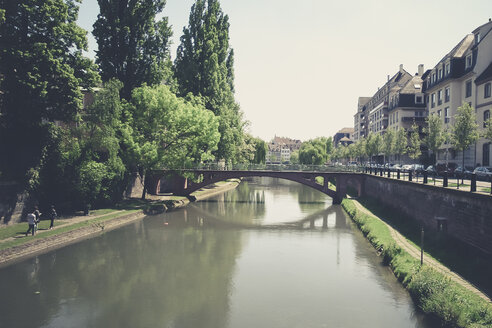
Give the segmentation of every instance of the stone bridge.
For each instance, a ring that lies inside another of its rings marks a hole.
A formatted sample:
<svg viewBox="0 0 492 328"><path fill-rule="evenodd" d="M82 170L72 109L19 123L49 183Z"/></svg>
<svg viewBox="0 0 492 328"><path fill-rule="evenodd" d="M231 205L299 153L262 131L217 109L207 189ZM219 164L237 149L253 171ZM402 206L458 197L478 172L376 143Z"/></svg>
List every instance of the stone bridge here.
<svg viewBox="0 0 492 328"><path fill-rule="evenodd" d="M347 193L347 189L350 185L357 193L359 197L362 194L363 188L364 175L360 173L346 172L289 171L259 170L216 170L191 169L187 170L176 171L166 170L157 170L153 172L147 187L148 192L152 194L159 194L161 191L161 184L162 178L167 177L167 181L171 181L171 190L174 195L187 196L193 192L211 184L233 178L256 177L268 177L284 179L300 183L322 192L330 196L335 204L339 204ZM184 173L193 174L197 179L192 180L201 182L194 182L190 179L184 178L180 175ZM316 182L316 177L323 177L323 185ZM329 188L329 180L336 186L335 190Z"/></svg>

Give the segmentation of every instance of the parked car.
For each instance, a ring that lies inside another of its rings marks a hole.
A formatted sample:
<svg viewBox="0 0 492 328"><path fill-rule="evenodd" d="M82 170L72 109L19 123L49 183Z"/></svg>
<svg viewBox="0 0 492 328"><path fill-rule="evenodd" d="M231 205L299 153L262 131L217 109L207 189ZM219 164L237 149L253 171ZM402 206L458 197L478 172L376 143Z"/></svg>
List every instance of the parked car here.
<svg viewBox="0 0 492 328"><path fill-rule="evenodd" d="M433 165L429 165L431 166L428 166L425 170L428 174L429 175L437 175L437 172L434 166Z"/></svg>
<svg viewBox="0 0 492 328"><path fill-rule="evenodd" d="M402 170L412 170L412 165L410 164L406 164L402 166Z"/></svg>
<svg viewBox="0 0 492 328"><path fill-rule="evenodd" d="M442 175L444 171L448 172L448 176L452 176L454 173L454 172L458 166L456 163L447 163L449 164L444 163L440 163L436 165L436 170L439 175Z"/></svg>
<svg viewBox="0 0 492 328"><path fill-rule="evenodd" d="M459 166L454 170L453 175L456 177L463 177L467 179L469 179L470 178L472 173L473 173L473 168L467 166L466 165L464 171L463 168L460 166Z"/></svg>
<svg viewBox="0 0 492 328"><path fill-rule="evenodd" d="M422 173L424 170L425 169L423 165L419 164L412 164L411 169L412 170L416 173Z"/></svg>
<svg viewBox="0 0 492 328"><path fill-rule="evenodd" d="M474 171L477 177L477 179L483 180L487 180L492 179L492 167L477 167Z"/></svg>

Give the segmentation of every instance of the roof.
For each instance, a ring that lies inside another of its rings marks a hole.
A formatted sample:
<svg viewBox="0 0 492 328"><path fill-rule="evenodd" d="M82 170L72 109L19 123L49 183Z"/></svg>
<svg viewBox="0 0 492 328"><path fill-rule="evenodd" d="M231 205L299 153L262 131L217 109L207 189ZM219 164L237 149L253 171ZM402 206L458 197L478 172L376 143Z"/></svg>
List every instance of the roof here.
<svg viewBox="0 0 492 328"><path fill-rule="evenodd" d="M370 101L371 97L359 97L358 100L358 104L362 106L366 104Z"/></svg>
<svg viewBox="0 0 492 328"><path fill-rule="evenodd" d="M347 128L343 128L336 133L347 133L349 134L354 132L354 128L353 128L345 127Z"/></svg>
<svg viewBox="0 0 492 328"><path fill-rule="evenodd" d="M475 80L475 84L478 85L486 82L490 80L492 80L492 61L488 66Z"/></svg>
<svg viewBox="0 0 492 328"><path fill-rule="evenodd" d="M419 76L413 76L402 88L399 93L409 94L422 93L423 83L422 78ZM418 86L420 87L415 87Z"/></svg>

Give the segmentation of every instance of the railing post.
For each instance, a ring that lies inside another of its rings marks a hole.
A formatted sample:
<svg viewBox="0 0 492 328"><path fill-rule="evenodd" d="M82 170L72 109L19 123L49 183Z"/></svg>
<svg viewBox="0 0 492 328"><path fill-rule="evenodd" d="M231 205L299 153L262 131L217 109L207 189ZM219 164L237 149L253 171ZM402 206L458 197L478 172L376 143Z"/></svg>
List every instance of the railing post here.
<svg viewBox="0 0 492 328"><path fill-rule="evenodd" d="M380 168L380 175L382 178L383 174L384 169L382 168Z"/></svg>
<svg viewBox="0 0 492 328"><path fill-rule="evenodd" d="M400 180L400 169L397 169L397 179Z"/></svg>
<svg viewBox="0 0 492 328"><path fill-rule="evenodd" d="M391 171L388 167L387 176L389 179L391 176Z"/></svg>
<svg viewBox="0 0 492 328"><path fill-rule="evenodd" d="M476 192L476 187L477 181L476 174L474 173L472 173L471 177L471 181L470 192Z"/></svg>
<svg viewBox="0 0 492 328"><path fill-rule="evenodd" d="M428 176L427 171L424 170L423 173L423 184L427 184L428 182Z"/></svg>
<svg viewBox="0 0 492 328"><path fill-rule="evenodd" d="M407 180L411 182L412 180L412 171L408 171L408 176L409 180Z"/></svg>
<svg viewBox="0 0 492 328"><path fill-rule="evenodd" d="M448 187L448 173L449 172L445 171L443 173L443 187Z"/></svg>

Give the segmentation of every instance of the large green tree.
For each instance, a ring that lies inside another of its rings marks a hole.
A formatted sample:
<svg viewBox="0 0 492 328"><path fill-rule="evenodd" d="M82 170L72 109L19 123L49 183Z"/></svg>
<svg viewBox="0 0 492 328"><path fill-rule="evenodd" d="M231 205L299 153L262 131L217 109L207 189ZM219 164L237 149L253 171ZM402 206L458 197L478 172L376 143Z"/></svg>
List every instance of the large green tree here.
<svg viewBox="0 0 492 328"><path fill-rule="evenodd" d="M29 180L36 176L50 155L48 146L56 140L54 122L72 122L77 120L79 112L82 107L82 88L88 88L95 85L99 79L93 62L82 55L82 51L87 49L86 32L76 24L79 8L74 0L0 0L0 8L4 14L4 21L0 25L0 78L0 153L9 155L2 157L0 170L10 178L23 180L26 171L30 172Z"/></svg>
<svg viewBox="0 0 492 328"><path fill-rule="evenodd" d="M171 64L169 52L170 40L172 33L167 17L163 17L157 20L156 16L161 13L165 6L166 0L98 0L100 12L94 26L93 32L98 44L98 49L96 53L96 62L99 66L103 82L115 78L123 82L122 97L129 100L133 89L145 83L149 85L159 84L164 81L171 83Z"/></svg>
<svg viewBox="0 0 492 328"><path fill-rule="evenodd" d="M130 114L131 112L130 137L126 138L128 144L124 147L133 154L134 163L131 165L143 175L149 170L159 168L177 169L194 165L201 162L214 159L212 152L216 150L220 135L218 131L219 125L218 119L209 111L202 107L196 102L187 102L175 96L170 90L168 86L161 85L153 87L146 86L135 89L132 94Z"/></svg>
<svg viewBox="0 0 492 328"><path fill-rule="evenodd" d="M299 161L301 164L318 165L324 164L328 159L326 151L327 147L327 138L320 137L304 142L299 150Z"/></svg>
<svg viewBox="0 0 492 328"><path fill-rule="evenodd" d="M455 116L455 121L452 129L451 138L452 143L455 149L462 152L462 166L464 169L464 165L465 159L464 152L473 144L477 141L479 137L478 126L476 122L475 112L473 108L467 103L463 103L463 106L458 107L457 112Z"/></svg>
<svg viewBox="0 0 492 328"><path fill-rule="evenodd" d="M204 98L205 107L218 116L220 121L219 128L221 137L216 155L219 159L238 161L240 155L237 151L243 143L243 122L239 106L234 99L234 73L233 69L234 59L233 51L229 45L229 17L223 13L218 0L198 0L192 5L188 26L184 28L175 63L175 69L179 92L181 96L185 96L189 93Z"/></svg>

